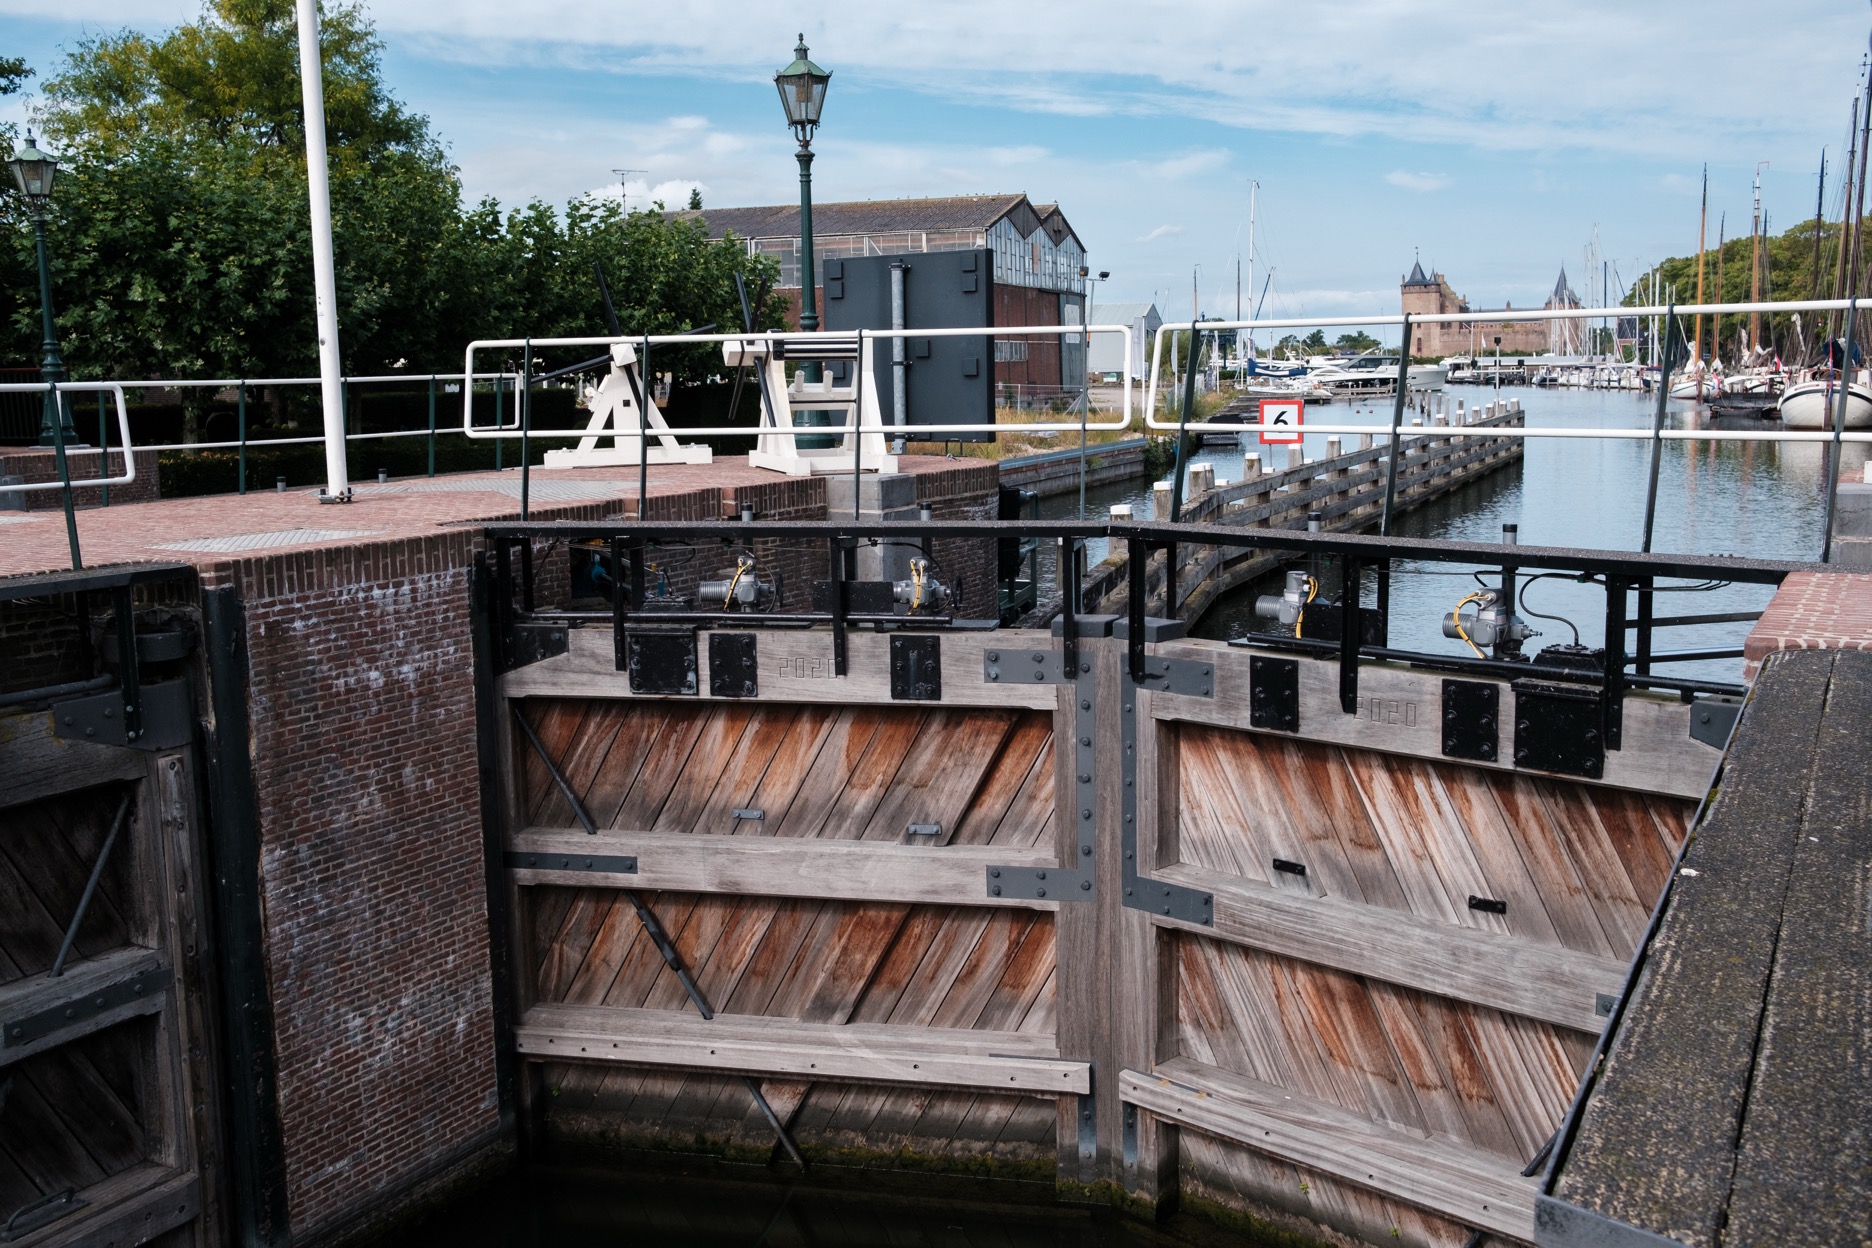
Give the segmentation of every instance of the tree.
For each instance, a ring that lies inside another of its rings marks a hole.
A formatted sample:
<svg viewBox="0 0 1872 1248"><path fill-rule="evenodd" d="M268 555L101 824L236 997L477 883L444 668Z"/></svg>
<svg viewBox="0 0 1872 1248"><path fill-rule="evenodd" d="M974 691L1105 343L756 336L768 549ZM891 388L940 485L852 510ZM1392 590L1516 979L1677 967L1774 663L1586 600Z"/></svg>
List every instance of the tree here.
<svg viewBox="0 0 1872 1248"><path fill-rule="evenodd" d="M1315 329L1303 341L1304 347L1310 352L1316 353L1326 351L1328 343L1323 330Z"/></svg>
<svg viewBox="0 0 1872 1248"><path fill-rule="evenodd" d="M1342 335L1335 341L1334 346L1337 350L1356 353L1372 350L1380 345L1379 341L1360 329Z"/></svg>

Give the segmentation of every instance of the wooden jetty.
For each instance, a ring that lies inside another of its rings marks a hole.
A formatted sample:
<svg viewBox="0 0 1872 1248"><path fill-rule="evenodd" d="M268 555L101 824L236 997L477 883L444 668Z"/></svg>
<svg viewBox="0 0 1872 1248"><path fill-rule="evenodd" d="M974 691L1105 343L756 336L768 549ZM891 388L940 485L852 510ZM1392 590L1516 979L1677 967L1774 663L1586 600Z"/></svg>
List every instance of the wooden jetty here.
<svg viewBox="0 0 1872 1248"><path fill-rule="evenodd" d="M1381 433L1357 436L1349 450L1340 436L1329 437L1326 456L1308 461L1299 447L1287 447L1287 466L1276 468L1251 452L1240 482L1217 482L1213 469L1194 472L1181 516L1186 524L1302 531L1316 515L1325 531L1352 532L1376 525L1383 511L1388 465ZM1522 438L1443 434L1416 423L1403 432L1393 507L1397 516L1521 462L1525 450ZM1175 604L1168 603L1167 552L1153 556L1149 569L1147 614L1195 620L1223 594L1259 579L1283 564L1281 554L1250 548L1197 544L1177 546ZM1129 578L1125 552L1120 548L1084 575L1081 611L1107 613L1127 610ZM1476 406L1473 427L1518 428L1525 419L1517 401ZM1159 483L1155 510L1161 519L1170 515L1170 489Z"/></svg>

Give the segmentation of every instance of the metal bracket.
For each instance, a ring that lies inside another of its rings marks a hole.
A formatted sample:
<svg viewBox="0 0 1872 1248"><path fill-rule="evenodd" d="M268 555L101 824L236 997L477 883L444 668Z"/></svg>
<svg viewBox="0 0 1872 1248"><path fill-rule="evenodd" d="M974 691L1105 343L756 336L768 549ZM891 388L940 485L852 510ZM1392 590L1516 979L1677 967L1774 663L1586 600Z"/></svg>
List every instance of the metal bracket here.
<svg viewBox="0 0 1872 1248"><path fill-rule="evenodd" d="M942 697L941 670L941 636L933 634L911 635L893 634L890 639L890 687L892 700L940 701Z"/></svg>
<svg viewBox="0 0 1872 1248"><path fill-rule="evenodd" d="M1442 683L1442 754L1446 757L1485 762L1497 762L1499 753L1499 710L1500 686L1491 682L1444 679Z"/></svg>
<svg viewBox="0 0 1872 1248"><path fill-rule="evenodd" d="M697 695L697 631L691 627L665 627L658 628L638 627L626 631L626 651L630 688L633 693L654 694Z"/></svg>
<svg viewBox="0 0 1872 1248"><path fill-rule="evenodd" d="M1070 683L1062 673L1062 655L1057 651L1007 651L989 650L984 653L984 681L990 683L1004 682L1015 683Z"/></svg>
<svg viewBox="0 0 1872 1248"><path fill-rule="evenodd" d="M1074 818L1072 840L1077 867L1020 867L992 866L987 869L987 888L990 896L1065 901L1091 901L1095 887L1093 861L1096 833L1096 807L1094 799L1095 679L1089 654L1077 662L1077 670L1064 674L1064 654L1060 651L1009 652L990 650L984 654L984 681L992 682L1001 680L1040 683L1069 683L1073 684L1074 714L1072 765Z"/></svg>
<svg viewBox="0 0 1872 1248"><path fill-rule="evenodd" d="M1604 772L1603 693L1597 688L1518 681L1514 683L1516 701L1514 763L1519 768L1599 779Z"/></svg>
<svg viewBox="0 0 1872 1248"><path fill-rule="evenodd" d="M0 1243L11 1242L87 1207L90 1201L76 1195L76 1188L68 1186L60 1191L50 1193L19 1207L0 1228Z"/></svg>
<svg viewBox="0 0 1872 1248"><path fill-rule="evenodd" d="M1096 1096L1095 1089L1089 1087L1087 1092L1076 1096L1076 1107L1078 1114L1078 1152L1081 1180L1089 1182L1096 1176L1097 1144Z"/></svg>
<svg viewBox="0 0 1872 1248"><path fill-rule="evenodd" d="M1501 915L1506 915L1508 907L1505 900L1469 895L1467 899L1467 907L1473 911L1491 913Z"/></svg>
<svg viewBox="0 0 1872 1248"><path fill-rule="evenodd" d="M170 968L159 967L142 972L28 1016L0 1021L0 1048L23 1046L60 1031L79 1025L100 1014L140 998L149 998L167 989L173 978Z"/></svg>
<svg viewBox="0 0 1872 1248"><path fill-rule="evenodd" d="M710 691L712 696L723 698L749 698L758 696L757 635L752 632L711 632L709 636L710 666Z"/></svg>
<svg viewBox="0 0 1872 1248"><path fill-rule="evenodd" d="M1052 867L989 867L987 871L989 896L1067 901L1089 901L1093 885L1091 871Z"/></svg>
<svg viewBox="0 0 1872 1248"><path fill-rule="evenodd" d="M1595 997L1595 1014L1599 1017L1609 1018L1618 1005L1618 997L1612 994L1598 993Z"/></svg>
<svg viewBox="0 0 1872 1248"><path fill-rule="evenodd" d="M506 672L566 653L569 647L568 628L559 624L515 623L503 648L502 672Z"/></svg>
<svg viewBox="0 0 1872 1248"><path fill-rule="evenodd" d="M188 688L182 679L140 686L141 729L133 728L124 690L117 689L52 705L55 735L63 739L155 751L186 745L193 737L194 726Z"/></svg>
<svg viewBox="0 0 1872 1248"><path fill-rule="evenodd" d="M1706 697L1697 699L1691 703L1688 734L1691 738L1719 749L1726 745L1743 705L1742 699L1723 697Z"/></svg>
<svg viewBox="0 0 1872 1248"><path fill-rule="evenodd" d="M907 824L905 836L907 842L914 838L929 838L932 842L942 834L942 824L938 822L912 822Z"/></svg>
<svg viewBox="0 0 1872 1248"><path fill-rule="evenodd" d="M522 869L627 874L635 874L638 870L638 858L633 855L599 855L559 854L505 851L504 864L509 870Z"/></svg>
<svg viewBox="0 0 1872 1248"><path fill-rule="evenodd" d="M1300 726L1299 701L1299 661L1254 655L1250 659L1250 724L1252 728L1298 733Z"/></svg>
<svg viewBox="0 0 1872 1248"><path fill-rule="evenodd" d="M1308 872L1304 863L1274 857L1271 861L1272 868L1277 872L1294 875L1298 877L1305 878Z"/></svg>
<svg viewBox="0 0 1872 1248"><path fill-rule="evenodd" d="M1213 664L1201 661L1147 656L1145 660L1145 675L1143 687L1155 691L1191 697L1213 697Z"/></svg>
<svg viewBox="0 0 1872 1248"><path fill-rule="evenodd" d="M1213 926L1213 894L1151 879L1139 868L1138 843L1137 759L1139 739L1137 706L1140 687L1133 680L1129 663L1122 665L1121 742L1122 781L1121 792L1121 870L1124 906L1207 926ZM1168 661L1147 656L1145 661L1147 672ZM1178 661L1192 668L1208 668L1206 664ZM1210 696L1207 688L1199 696ZM1167 671L1166 680L1174 674Z"/></svg>

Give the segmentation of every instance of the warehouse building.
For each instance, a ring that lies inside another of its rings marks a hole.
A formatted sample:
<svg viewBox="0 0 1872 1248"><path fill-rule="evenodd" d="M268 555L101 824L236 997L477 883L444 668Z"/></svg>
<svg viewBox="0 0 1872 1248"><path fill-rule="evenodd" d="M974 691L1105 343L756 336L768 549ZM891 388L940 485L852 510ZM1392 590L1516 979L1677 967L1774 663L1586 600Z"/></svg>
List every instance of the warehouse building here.
<svg viewBox="0 0 1872 1248"><path fill-rule="evenodd" d="M991 252L995 325L1083 325L1085 248L1056 204L1033 204L1024 194L813 204L815 279L822 284L825 260L978 249ZM801 265L798 206L691 209L670 216L702 219L713 239L732 234L753 253L773 256L780 264L779 290L791 298L790 324L797 325ZM1086 369L1082 336L1072 335L1073 342L1054 337L996 341L996 382L1036 395L1052 390L1077 392ZM822 285L815 305L824 313Z"/></svg>

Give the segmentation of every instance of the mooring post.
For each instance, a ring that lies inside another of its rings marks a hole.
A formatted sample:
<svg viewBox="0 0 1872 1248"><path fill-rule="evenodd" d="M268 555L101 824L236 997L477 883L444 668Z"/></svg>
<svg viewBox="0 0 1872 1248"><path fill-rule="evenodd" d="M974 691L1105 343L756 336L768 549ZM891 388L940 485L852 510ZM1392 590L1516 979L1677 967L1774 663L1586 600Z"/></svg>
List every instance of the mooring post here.
<svg viewBox="0 0 1872 1248"><path fill-rule="evenodd" d="M1669 393L1671 372L1675 366L1676 326L1673 302L1668 307L1665 325L1666 343L1654 411L1647 495L1641 550L1648 554L1652 549L1654 525L1661 456L1661 435Z"/></svg>
<svg viewBox="0 0 1872 1248"><path fill-rule="evenodd" d="M434 478L436 470L436 440L437 436L436 415L436 375L431 373L428 383L428 455L427 476Z"/></svg>
<svg viewBox="0 0 1872 1248"><path fill-rule="evenodd" d="M1841 466L1842 438L1852 381L1855 371L1853 366L1856 320L1856 295L1849 301L1839 397L1836 406L1830 457L1829 480L1824 517L1822 542L1819 558L1822 563L1830 562L1831 538L1834 526Z"/></svg>
<svg viewBox="0 0 1872 1248"><path fill-rule="evenodd" d="M1380 536L1390 536L1400 453L1401 427L1407 392L1411 315L1407 313L1403 317L1399 372L1391 424L1385 488L1381 513Z"/></svg>

